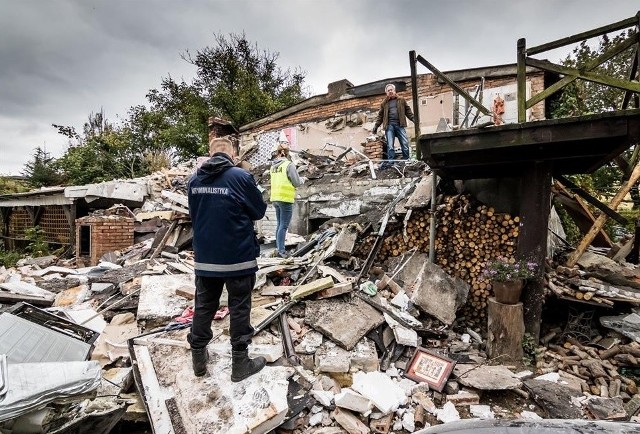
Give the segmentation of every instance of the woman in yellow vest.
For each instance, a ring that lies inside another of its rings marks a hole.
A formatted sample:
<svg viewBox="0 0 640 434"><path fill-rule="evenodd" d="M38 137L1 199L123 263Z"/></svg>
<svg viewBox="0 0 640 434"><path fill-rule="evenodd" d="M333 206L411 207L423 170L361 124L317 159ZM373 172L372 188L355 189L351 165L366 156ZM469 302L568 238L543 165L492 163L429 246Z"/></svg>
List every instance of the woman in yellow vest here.
<svg viewBox="0 0 640 434"><path fill-rule="evenodd" d="M277 224L276 229L276 246L278 256L285 258L289 256L285 247L285 241L286 235L292 216L296 187L304 184L305 178L300 177L295 166L290 160L289 146L281 142L277 147L275 156L270 169L271 190L270 195L270 200L275 208Z"/></svg>

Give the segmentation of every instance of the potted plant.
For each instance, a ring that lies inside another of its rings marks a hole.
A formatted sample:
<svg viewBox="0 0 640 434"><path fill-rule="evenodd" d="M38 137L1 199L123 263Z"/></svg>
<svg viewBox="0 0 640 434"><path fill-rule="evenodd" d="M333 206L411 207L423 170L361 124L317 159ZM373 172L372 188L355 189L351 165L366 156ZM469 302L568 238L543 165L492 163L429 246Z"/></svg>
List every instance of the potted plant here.
<svg viewBox="0 0 640 434"><path fill-rule="evenodd" d="M518 303L525 280L534 277L538 267L537 263L526 260L521 260L509 259L502 257L498 257L497 259L487 262L483 271L483 276L492 282L492 286L495 296L496 301L506 304L514 304Z"/></svg>

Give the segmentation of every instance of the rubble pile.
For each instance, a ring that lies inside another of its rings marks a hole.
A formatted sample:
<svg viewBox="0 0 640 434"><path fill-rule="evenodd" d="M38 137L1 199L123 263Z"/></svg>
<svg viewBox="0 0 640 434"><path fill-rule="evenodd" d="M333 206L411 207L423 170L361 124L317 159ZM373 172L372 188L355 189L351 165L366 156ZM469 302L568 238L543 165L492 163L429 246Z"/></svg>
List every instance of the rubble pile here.
<svg viewBox="0 0 640 434"><path fill-rule="evenodd" d="M471 327L481 330L486 326L487 299L493 295L491 283L482 273L485 263L498 257L513 261L519 230L519 217L504 213L497 213L494 209L474 200L468 195L442 196L438 209L438 218L435 243L437 264L449 274L460 278L469 284L471 288L469 298L462 311L459 320ZM412 249L425 253L429 252L429 238L430 212L423 207L409 211L402 222L389 227L376 260L384 264L390 257L397 257ZM374 236L366 237L357 252L363 257L369 252L374 242Z"/></svg>
<svg viewBox="0 0 640 434"><path fill-rule="evenodd" d="M219 433L402 433L467 418L504 419L570 418L638 421L640 368L640 312L629 309L639 302L640 276L634 268L590 252L572 269L549 263L546 270L547 304L573 303L568 319L559 313L545 320L540 346L523 343L524 361L489 356L485 327L492 286L481 277L484 263L499 256L513 258L519 230L519 217L500 213L466 195L437 196L436 265L428 262L431 190L431 176L418 178L382 209L351 219L332 219L304 239L289 234L287 243L293 256L287 259L272 257L273 247L263 245L253 296L252 323L256 331L249 355L266 357L269 366L241 383L230 383L229 311L224 294L212 328L207 376L194 377L186 336L193 313L195 293L188 204L184 190L191 168L152 175L154 195L141 209L128 211L123 218L135 217L135 245L103 255L98 265L88 267L73 260L52 257L23 260L17 268L0 269L0 354L0 379L13 391L17 370L40 369L55 387L23 381L20 396L10 395L14 406L0 409L0 432L64 432L71 429L105 434L117 427L151 424L154 432ZM369 160L344 158L301 155L300 171L314 183L331 185L331 178L371 176ZM77 365L81 375L72 375L58 367L61 362ZM590 308L607 309L607 315L588 313ZM404 176L400 170L387 170L388 176ZM260 179L265 169L255 168Z"/></svg>

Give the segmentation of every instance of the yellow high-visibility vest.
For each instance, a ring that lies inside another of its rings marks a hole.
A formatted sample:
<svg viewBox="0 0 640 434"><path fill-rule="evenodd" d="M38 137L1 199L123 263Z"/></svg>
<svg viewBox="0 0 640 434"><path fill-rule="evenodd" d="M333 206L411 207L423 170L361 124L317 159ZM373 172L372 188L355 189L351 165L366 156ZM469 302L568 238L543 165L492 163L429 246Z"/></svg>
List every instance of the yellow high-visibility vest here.
<svg viewBox="0 0 640 434"><path fill-rule="evenodd" d="M289 203L294 203L295 195L295 188L287 176L287 169L290 164L290 161L285 161L277 167L271 167L270 172L271 187L270 198L271 202L277 201Z"/></svg>

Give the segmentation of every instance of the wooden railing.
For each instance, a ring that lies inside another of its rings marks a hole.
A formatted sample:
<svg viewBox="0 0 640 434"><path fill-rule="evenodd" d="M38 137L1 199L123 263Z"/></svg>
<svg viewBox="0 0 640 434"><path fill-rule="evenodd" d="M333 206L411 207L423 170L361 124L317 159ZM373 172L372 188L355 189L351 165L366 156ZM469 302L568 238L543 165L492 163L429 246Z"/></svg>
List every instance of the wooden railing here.
<svg viewBox="0 0 640 434"><path fill-rule="evenodd" d="M589 81L624 90L626 91L621 109L626 109L633 93L640 93L640 81L632 79L637 75L640 56L640 11L636 16L605 26L530 48L526 48L526 40L522 38L517 41L517 88L518 122L526 122L526 110L553 94L577 79ZM573 68L556 64L546 60L535 59L529 56L583 41L612 32L631 28L636 27L635 33L591 61L577 68ZM563 75L564 77L528 100L526 98L526 69L527 65ZM628 80L601 74L593 71L598 66L620 54L635 45L635 52Z"/></svg>

